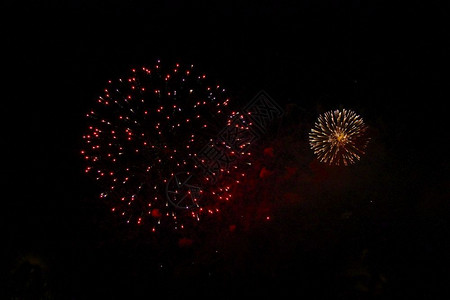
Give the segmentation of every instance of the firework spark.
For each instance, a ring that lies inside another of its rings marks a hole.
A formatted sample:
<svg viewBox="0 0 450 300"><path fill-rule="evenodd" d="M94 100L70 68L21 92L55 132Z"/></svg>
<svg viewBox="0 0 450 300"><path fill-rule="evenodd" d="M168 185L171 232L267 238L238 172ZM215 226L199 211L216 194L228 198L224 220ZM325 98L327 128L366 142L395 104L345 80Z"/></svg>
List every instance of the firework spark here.
<svg viewBox="0 0 450 300"><path fill-rule="evenodd" d="M309 134L309 140L311 148L316 156L321 162L336 166L343 165L347 166L358 161L365 152L369 139L367 132L368 127L365 124L362 118L353 111L344 109L340 110L329 111L319 116L314 126Z"/></svg>

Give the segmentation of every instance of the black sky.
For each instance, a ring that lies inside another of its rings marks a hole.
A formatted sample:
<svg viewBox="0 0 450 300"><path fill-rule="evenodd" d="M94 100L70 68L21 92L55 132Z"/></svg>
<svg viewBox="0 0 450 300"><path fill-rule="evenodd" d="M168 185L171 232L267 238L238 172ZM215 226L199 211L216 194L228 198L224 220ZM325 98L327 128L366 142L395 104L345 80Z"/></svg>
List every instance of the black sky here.
<svg viewBox="0 0 450 300"><path fill-rule="evenodd" d="M151 64L157 59L171 63L194 63L244 99L250 99L262 88L282 105L294 104L307 116L312 117L326 110L344 107L356 109L376 132L374 155L383 157L383 167L368 175L380 203L367 224L362 215L356 216L345 237L374 254L372 264L379 265L387 279L371 280L384 287L361 293L362 297L385 297L403 295L437 295L445 291L448 273L443 266L449 247L448 203L449 165L447 139L448 84L445 80L448 32L445 25L449 15L448 5L441 1L411 1L405 5L395 5L390 1L205 1L190 3L179 1L124 1L115 3L86 1L45 1L2 4L2 13L10 17L3 28L4 69L2 113L4 137L1 142L4 161L2 172L6 251L2 274L9 283L9 297L14 289L14 269L19 259L32 253L48 265L52 290L57 299L85 299L105 294L114 299L108 280L120 286L117 293L125 296L128 284L139 294L154 296L150 280L160 275L159 283L175 295L183 293L167 283L173 274L139 268L138 259L149 269L159 261L146 258L145 253L155 253L123 238L125 234L96 228L103 218L100 205L89 199L91 182L82 175L79 151L85 123L83 116L107 80L134 66ZM307 232L311 235L300 242L296 239L265 252L260 247L261 231L249 234L258 242L246 242L246 249L258 249L255 260L274 268L272 275L274 284L265 287L274 296L282 289L303 295L294 278L333 296L351 297L357 295L353 283L327 275L336 268L334 262L346 257L345 242L338 243L340 253L321 248L314 244L324 236L318 224ZM255 282L244 284L245 278L261 268L243 265L234 269L243 272L233 280L209 279L196 287L216 296L244 293L262 295L264 290ZM271 254L294 253L287 247L296 247L312 259L292 257L293 264L304 269L293 275L269 258ZM202 278L212 270L224 276L216 262L192 275L181 266L173 266L181 274ZM303 249L313 244L320 249L316 256ZM132 248L134 255L124 258L131 266L119 260ZM324 220L329 212L313 210ZM189 257L189 253L174 251L174 255ZM123 281L116 279L120 273L127 278ZM224 288L226 284L235 286L235 290ZM195 294L193 287L185 292ZM105 262L110 258L118 264Z"/></svg>

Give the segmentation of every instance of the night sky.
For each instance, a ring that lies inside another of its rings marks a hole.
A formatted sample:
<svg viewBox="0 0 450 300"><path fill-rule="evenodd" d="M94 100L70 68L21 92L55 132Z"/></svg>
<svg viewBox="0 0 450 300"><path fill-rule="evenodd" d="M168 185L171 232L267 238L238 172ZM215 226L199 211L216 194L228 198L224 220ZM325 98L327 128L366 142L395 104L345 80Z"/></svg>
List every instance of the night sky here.
<svg viewBox="0 0 450 300"><path fill-rule="evenodd" d="M442 1L411 1L406 5L392 5L391 1L199 1L194 4L183 1L123 1L95 3L82 1L22 1L0 5L6 21L2 31L3 68L2 91L2 155L3 255L1 274L5 287L1 299L130 299L175 298L190 296L208 299L234 299L239 296L259 298L317 297L363 299L405 298L415 296L434 300L449 292L449 271L445 261L450 253L448 115L447 46L449 7ZM151 65L160 58L162 64L191 63L223 84L244 105L261 90L265 90L286 112L254 147L254 163L247 180L237 187L233 201L224 216L210 219L187 231L151 233L138 226L121 224L98 198L96 183L85 175L80 149L87 124L84 117L109 79L118 77L131 67ZM318 163L308 146L308 133L319 114L342 107L356 111L370 128L371 139L365 155L355 165L337 168ZM262 168L271 171L263 176Z"/></svg>

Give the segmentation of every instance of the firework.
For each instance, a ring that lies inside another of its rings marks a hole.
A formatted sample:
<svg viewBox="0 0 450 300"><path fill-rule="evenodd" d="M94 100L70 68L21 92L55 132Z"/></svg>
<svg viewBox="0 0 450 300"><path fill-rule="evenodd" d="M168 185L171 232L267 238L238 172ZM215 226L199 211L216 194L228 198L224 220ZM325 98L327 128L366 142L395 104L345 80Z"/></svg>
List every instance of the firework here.
<svg viewBox="0 0 450 300"><path fill-rule="evenodd" d="M368 128L361 117L351 110L339 110L329 111L319 116L314 126L309 134L309 140L311 148L320 161L332 165L350 165L361 159L360 158L365 152L369 139L367 132Z"/></svg>
<svg viewBox="0 0 450 300"><path fill-rule="evenodd" d="M219 205L231 198L230 182L237 181L235 176L245 176L234 166L229 168L222 162L225 156L230 161L238 156L231 147L217 141L216 136L225 126L231 126L239 113L232 110L228 93L223 87L196 70L193 65L183 66L179 64L164 68L159 61L152 68L143 67L130 70L123 78L108 81L107 86L96 100L95 107L86 114L89 121L87 132L83 137L84 147L81 153L86 164L85 172L95 179L101 188L100 198L109 204L113 213L118 215L127 223L150 224L153 231L159 226L168 223L174 228L183 228L188 219L199 220L200 214L213 214L219 211ZM206 176L204 166L214 153L216 170L211 173L221 181L211 185L211 176Z"/></svg>

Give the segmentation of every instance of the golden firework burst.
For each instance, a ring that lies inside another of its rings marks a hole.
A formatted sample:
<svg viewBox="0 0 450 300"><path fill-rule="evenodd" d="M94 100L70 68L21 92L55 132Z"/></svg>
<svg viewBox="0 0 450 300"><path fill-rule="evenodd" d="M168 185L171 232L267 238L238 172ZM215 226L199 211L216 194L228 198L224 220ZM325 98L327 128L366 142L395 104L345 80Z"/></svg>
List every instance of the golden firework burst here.
<svg viewBox="0 0 450 300"><path fill-rule="evenodd" d="M353 111L344 109L340 110L329 111L319 116L309 134L309 140L311 148L319 160L330 165L347 165L356 163L365 152L369 139L367 132L368 128L365 124L362 118Z"/></svg>

